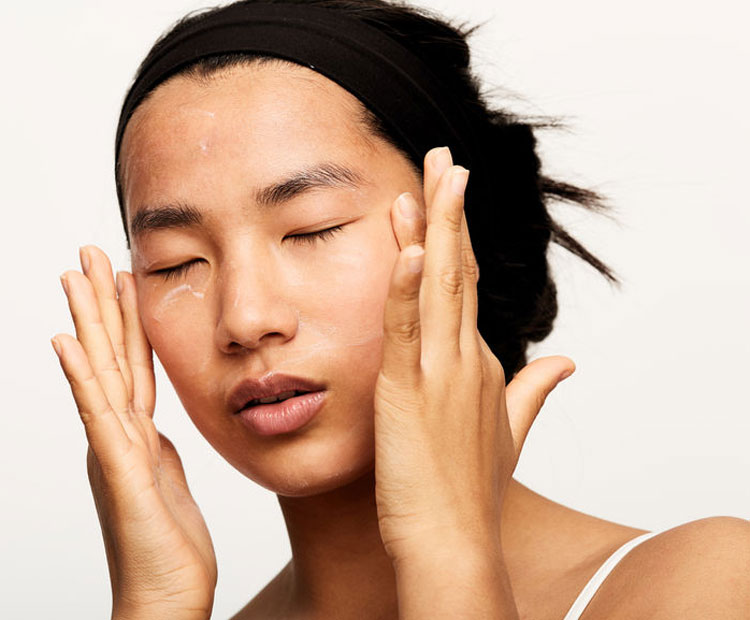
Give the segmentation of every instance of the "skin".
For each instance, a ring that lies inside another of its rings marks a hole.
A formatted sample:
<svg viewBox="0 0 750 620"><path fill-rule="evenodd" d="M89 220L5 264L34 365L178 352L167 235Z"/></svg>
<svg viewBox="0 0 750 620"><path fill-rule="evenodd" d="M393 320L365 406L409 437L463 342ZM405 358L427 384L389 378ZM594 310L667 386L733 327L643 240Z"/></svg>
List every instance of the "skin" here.
<svg viewBox="0 0 750 620"><path fill-rule="evenodd" d="M390 228L390 206L401 191L420 192L420 180L392 149L369 142L355 124L355 98L341 98L330 81L318 79L312 71L276 68L258 70L256 74L238 71L217 80L209 90L185 78L163 86L133 119L124 139L125 199L130 214L141 206L183 198L198 206L208 220L200 231L159 230L132 242L133 270L144 329L194 423L207 440L240 472L272 491L288 497L318 494L355 480L371 467L373 458L372 386L377 376L384 304L391 270L399 250ZM327 385L332 403L302 434L270 442L253 434L221 407L229 391L245 375L259 376L270 370L311 378ZM366 181L356 189L317 189L264 213L252 207L252 191L307 167L326 161L353 163ZM206 260L179 279L168 281L148 273L198 256ZM345 226L331 239L301 244L282 237L337 226ZM291 79L299 95L289 98Z"/></svg>
<svg viewBox="0 0 750 620"><path fill-rule="evenodd" d="M183 533L185 564L197 569L183 582L215 582L215 561L207 531L191 498L174 448L148 424L142 411L153 410L153 387L148 378L147 341L159 358L193 422L214 448L243 474L277 494L291 541L293 560L235 618L359 618L364 608L372 618L397 618L398 604L393 558L383 544L375 500L373 390L382 363L383 317L394 264L407 238L420 235L394 214L394 201L404 192L410 192L423 214L428 207L422 177L396 149L367 132L358 120L359 104L352 95L313 71L283 64L231 69L202 84L181 76L160 86L133 116L123 141L124 193L129 218L148 205L185 200L205 215L201 227L153 231L132 239L132 275L120 274L123 329L139 347L127 345L130 362L123 389L102 383L111 403L118 388L130 392L120 397L136 403L132 416L120 416L126 431L142 435L152 456L161 446L168 506L180 506L184 520L168 533ZM511 478L502 495L502 516L497 521L504 560L520 618L560 618L602 561L620 545L644 531L579 513L540 496ZM621 561L582 618L635 617L635 604L641 616L665 600L716 600L729 575L748 574L747 561L724 541L750 545L746 521L716 518L686 524L649 540ZM321 381L329 392L327 406L303 431L271 438L255 435L227 411L226 394L243 376L258 376L272 369ZM62 365L70 379L83 366L83 348L92 354L95 335L87 336L84 315L94 316L95 299L114 298L108 260L92 245L82 251L89 268L65 275L82 348L70 337L58 336L69 359ZM316 188L267 213L252 201L253 191L308 166L331 161L354 167L363 179L355 188ZM123 618L145 600L115 577L127 572L123 540L136 540L142 530L125 530L124 506L96 505L104 528L114 532L107 547L114 592L124 593ZM111 470L92 423L84 419L96 459L89 451L89 473L96 496L108 483L102 472ZM287 237L342 224L335 237L297 246ZM200 257L184 275L169 280L152 272ZM99 307L117 357L118 328L100 300ZM660 611L659 617L688 617L680 606ZM744 609L740 593L725 602L727 610ZM719 549L708 560L694 561L706 548ZM673 582L660 578L666 568L681 577ZM81 411L93 409L74 391ZM146 557L159 538L139 552ZM196 606L208 604L196 594ZM143 351L140 361L130 352Z"/></svg>

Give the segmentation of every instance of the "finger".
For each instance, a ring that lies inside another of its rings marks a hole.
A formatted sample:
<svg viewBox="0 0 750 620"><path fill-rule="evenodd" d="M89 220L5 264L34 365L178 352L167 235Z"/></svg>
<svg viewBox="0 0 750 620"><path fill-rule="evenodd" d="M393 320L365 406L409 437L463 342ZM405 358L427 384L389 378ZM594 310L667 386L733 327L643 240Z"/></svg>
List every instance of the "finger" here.
<svg viewBox="0 0 750 620"><path fill-rule="evenodd" d="M119 417L112 407L90 365L85 350L76 339L66 334L58 334L52 338L52 343L57 353L63 371L69 383L81 419L84 425L90 447L104 467L115 465L130 447L131 443Z"/></svg>
<svg viewBox="0 0 750 620"><path fill-rule="evenodd" d="M469 171L460 166L453 166L442 175L433 200L429 207L425 243L425 260L422 286L425 305L422 318L422 331L427 355L431 358L442 358L445 353L460 353L460 332L464 290L461 248L461 230L463 214L463 192Z"/></svg>
<svg viewBox="0 0 750 620"><path fill-rule="evenodd" d="M426 154L424 162L424 198L427 205L431 204L435 194L440 178L445 171L453 165L452 155L448 147L437 147L432 149Z"/></svg>
<svg viewBox="0 0 750 620"><path fill-rule="evenodd" d="M392 225L400 251L413 244L424 245L426 225L423 213L421 207L410 192L403 192L394 202L394 208L391 209L391 219Z"/></svg>
<svg viewBox="0 0 750 620"><path fill-rule="evenodd" d="M93 286L87 277L77 271L66 271L61 278L75 326L77 339L83 347L91 367L112 407L119 413L127 412L129 396L119 365L115 357L112 345L103 323Z"/></svg>
<svg viewBox="0 0 750 620"><path fill-rule="evenodd" d="M508 416L517 456L519 455L528 433L532 425L550 392L567 376L565 371L575 372L575 365L571 359L563 356L548 356L533 361L528 364L517 373L506 387L506 403Z"/></svg>
<svg viewBox="0 0 750 620"><path fill-rule="evenodd" d="M477 285L479 277L479 268L474 253L466 219L464 211L461 224L461 251L463 271L463 287L464 291L460 335L460 348L463 353L478 353L480 349L477 323L478 313L478 304Z"/></svg>
<svg viewBox="0 0 750 620"><path fill-rule="evenodd" d="M105 330L108 335L128 393L128 401L132 400L133 379L126 352L122 316L115 289L110 261L106 254L96 246L90 245L79 249L81 263L84 273L91 282L97 298L100 313Z"/></svg>
<svg viewBox="0 0 750 620"><path fill-rule="evenodd" d="M117 273L117 280L119 291L118 296L124 324L125 346L133 377L133 405L135 412L139 415L153 416L155 404L155 381L152 349L143 328L137 306L137 297L134 278L130 273L122 271Z"/></svg>
<svg viewBox="0 0 750 620"><path fill-rule="evenodd" d="M384 310L384 323L383 356L381 370L382 375L393 384L409 386L417 386L421 373L421 333L419 303L421 276L425 253L421 245L410 245L399 254L393 271Z"/></svg>

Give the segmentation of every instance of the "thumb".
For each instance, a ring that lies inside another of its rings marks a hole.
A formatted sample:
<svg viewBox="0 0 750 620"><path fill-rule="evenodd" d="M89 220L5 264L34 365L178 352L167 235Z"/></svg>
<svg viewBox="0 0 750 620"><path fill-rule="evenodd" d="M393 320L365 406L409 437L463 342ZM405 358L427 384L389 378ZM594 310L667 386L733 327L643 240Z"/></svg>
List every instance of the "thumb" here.
<svg viewBox="0 0 750 620"><path fill-rule="evenodd" d="M550 356L537 359L523 367L506 387L506 403L509 421L517 457L519 456L527 435L532 425L550 392L565 378L574 372L576 368L575 363L569 358L562 356Z"/></svg>

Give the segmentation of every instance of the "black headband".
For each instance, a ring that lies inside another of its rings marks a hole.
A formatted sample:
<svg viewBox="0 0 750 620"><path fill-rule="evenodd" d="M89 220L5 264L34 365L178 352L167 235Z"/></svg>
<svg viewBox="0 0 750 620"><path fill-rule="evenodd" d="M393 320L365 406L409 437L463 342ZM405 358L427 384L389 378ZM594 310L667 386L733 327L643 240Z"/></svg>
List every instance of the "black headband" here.
<svg viewBox="0 0 750 620"><path fill-rule="evenodd" d="M419 163L430 148L445 145L450 146L455 162L471 169L473 165L471 145L475 137L463 107L457 104L421 59L379 29L339 11L300 4L232 4L179 33L142 70L139 77L132 85L124 101L116 134L115 167L119 166L119 151L126 124L135 109L150 91L184 66L206 56L231 52L256 52L297 62L324 75L352 93L375 113L391 131L395 132Z"/></svg>

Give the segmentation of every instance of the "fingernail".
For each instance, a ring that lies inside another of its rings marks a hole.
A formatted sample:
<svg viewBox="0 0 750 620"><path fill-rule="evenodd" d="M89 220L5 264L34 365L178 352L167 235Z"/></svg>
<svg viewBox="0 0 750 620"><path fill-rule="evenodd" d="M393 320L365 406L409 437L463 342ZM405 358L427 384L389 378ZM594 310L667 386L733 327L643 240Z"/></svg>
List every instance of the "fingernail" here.
<svg viewBox="0 0 750 620"><path fill-rule="evenodd" d="M88 273L90 265L90 261L88 253L84 247L80 247L79 250L80 259L81 263L84 273Z"/></svg>
<svg viewBox="0 0 750 620"><path fill-rule="evenodd" d="M407 267L410 272L417 273L422 271L424 263L424 248L418 245L409 246L416 249L409 249L408 253Z"/></svg>
<svg viewBox="0 0 750 620"><path fill-rule="evenodd" d="M61 356L62 350L60 345L58 341L53 337L50 341L59 359Z"/></svg>
<svg viewBox="0 0 750 620"><path fill-rule="evenodd" d="M433 160L434 164L434 168L436 172L441 173L445 170L452 165L452 158L449 147L445 146L440 148L436 153Z"/></svg>
<svg viewBox="0 0 750 620"><path fill-rule="evenodd" d="M469 174L468 170L463 168L459 168L453 172L451 180L451 186L452 190L455 194L459 196L463 195L467 182Z"/></svg>
<svg viewBox="0 0 750 620"><path fill-rule="evenodd" d="M412 196L410 192L405 192L398 197L398 201L399 209L403 217L410 219L417 218L418 212Z"/></svg>
<svg viewBox="0 0 750 620"><path fill-rule="evenodd" d="M69 285L67 281L67 278L65 274L60 275L60 280L63 288L66 294L66 296L69 292Z"/></svg>
<svg viewBox="0 0 750 620"><path fill-rule="evenodd" d="M573 370L569 369L568 369L564 371L563 371L559 377L558 382L559 383L573 374Z"/></svg>
<svg viewBox="0 0 750 620"><path fill-rule="evenodd" d="M116 289L119 297L122 293L123 287L121 272L117 271L115 280L116 284Z"/></svg>

